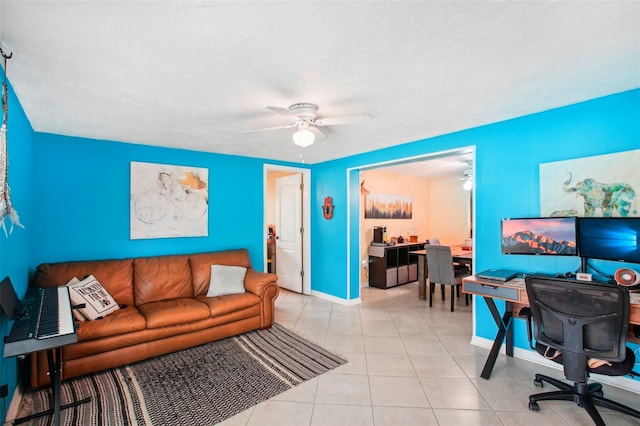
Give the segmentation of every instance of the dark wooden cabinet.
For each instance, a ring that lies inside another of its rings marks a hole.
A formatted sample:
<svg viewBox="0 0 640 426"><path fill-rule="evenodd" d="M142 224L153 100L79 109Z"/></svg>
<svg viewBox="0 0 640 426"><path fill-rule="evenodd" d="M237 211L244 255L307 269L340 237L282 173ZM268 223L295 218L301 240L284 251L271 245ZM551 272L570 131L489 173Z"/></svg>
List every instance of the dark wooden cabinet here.
<svg viewBox="0 0 640 426"><path fill-rule="evenodd" d="M424 243L404 243L391 246L370 246L368 251L369 257L369 286L385 289L415 281L418 279L418 257L409 254L410 251L420 250L424 248Z"/></svg>
<svg viewBox="0 0 640 426"><path fill-rule="evenodd" d="M276 273L276 239L267 239L267 273Z"/></svg>

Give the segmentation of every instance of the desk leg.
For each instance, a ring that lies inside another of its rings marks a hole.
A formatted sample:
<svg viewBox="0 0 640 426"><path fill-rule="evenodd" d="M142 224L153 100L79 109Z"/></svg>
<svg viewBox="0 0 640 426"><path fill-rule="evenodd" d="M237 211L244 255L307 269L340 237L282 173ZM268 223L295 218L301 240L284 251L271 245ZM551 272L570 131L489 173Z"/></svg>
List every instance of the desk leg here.
<svg viewBox="0 0 640 426"><path fill-rule="evenodd" d="M513 327L511 326L513 322L513 306L512 302L506 301L505 311L506 309L505 316L508 311L509 315L509 324L506 325L507 330L506 331L506 337L505 342L506 346L505 351L507 356L513 357L514 342L513 333ZM505 321L503 317L503 322Z"/></svg>
<svg viewBox="0 0 640 426"><path fill-rule="evenodd" d="M419 256L418 263L418 280L419 296L419 300L426 300L426 270L425 266L426 260Z"/></svg>
<svg viewBox="0 0 640 426"><path fill-rule="evenodd" d="M498 328L498 330L495 339L480 376L485 379L489 379L498 356L502 344L506 336L506 352L508 356L513 356L513 334L511 324L512 326L512 304L508 302L503 316L501 317L493 299L489 297L483 297L489 309Z"/></svg>

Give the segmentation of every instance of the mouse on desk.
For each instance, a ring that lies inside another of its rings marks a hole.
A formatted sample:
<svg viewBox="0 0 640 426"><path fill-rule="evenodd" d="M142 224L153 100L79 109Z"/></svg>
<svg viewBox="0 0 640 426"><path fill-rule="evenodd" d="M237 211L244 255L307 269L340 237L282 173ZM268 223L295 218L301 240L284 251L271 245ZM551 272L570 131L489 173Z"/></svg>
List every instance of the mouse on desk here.
<svg viewBox="0 0 640 426"><path fill-rule="evenodd" d="M575 279L576 275L570 272L565 272L567 273L556 273L554 276L557 278L571 279Z"/></svg>
<svg viewBox="0 0 640 426"><path fill-rule="evenodd" d="M560 278L566 278L570 279L574 277L574 275L570 272L566 272L568 273L557 273L556 272L555 277Z"/></svg>

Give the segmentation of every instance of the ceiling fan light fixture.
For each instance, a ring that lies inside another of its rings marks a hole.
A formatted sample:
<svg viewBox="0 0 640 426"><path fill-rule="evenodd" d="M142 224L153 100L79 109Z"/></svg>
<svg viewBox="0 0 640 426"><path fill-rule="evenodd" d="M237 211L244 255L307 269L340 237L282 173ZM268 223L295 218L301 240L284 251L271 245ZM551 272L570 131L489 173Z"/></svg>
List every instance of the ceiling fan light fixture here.
<svg viewBox="0 0 640 426"><path fill-rule="evenodd" d="M315 136L313 132L312 132L307 128L299 128L293 135L293 140L295 144L301 147L307 147L313 144L315 140Z"/></svg>

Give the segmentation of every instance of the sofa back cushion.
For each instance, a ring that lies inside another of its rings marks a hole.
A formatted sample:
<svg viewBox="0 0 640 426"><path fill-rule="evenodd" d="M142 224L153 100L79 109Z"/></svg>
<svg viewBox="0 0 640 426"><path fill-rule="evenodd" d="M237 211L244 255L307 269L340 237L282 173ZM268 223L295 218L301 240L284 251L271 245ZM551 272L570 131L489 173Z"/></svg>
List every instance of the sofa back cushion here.
<svg viewBox="0 0 640 426"><path fill-rule="evenodd" d="M211 265L217 265L238 266L250 269L251 267L250 258L247 249L236 249L217 252L200 253L188 255L191 267L193 284L193 289L195 296L202 296L207 294L211 278Z"/></svg>
<svg viewBox="0 0 640 426"><path fill-rule="evenodd" d="M135 302L136 306L151 302L194 296L191 280L191 272L188 255L172 255L168 256L157 256L137 258L133 260L134 271L133 274L133 283Z"/></svg>
<svg viewBox="0 0 640 426"><path fill-rule="evenodd" d="M133 259L122 259L119 260L83 261L71 262L49 263L39 265L35 273L33 280L33 285L37 287L54 287L63 286L73 278L75 277L81 280L90 275L95 277L115 300L119 304L128 305L132 306L134 303L133 284Z"/></svg>

